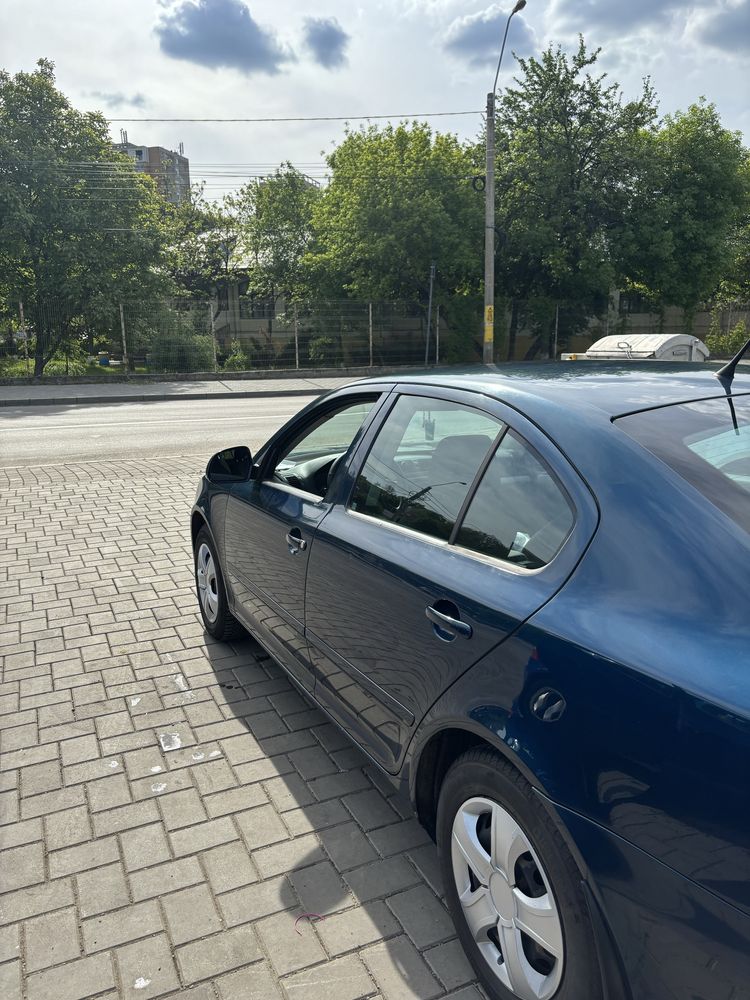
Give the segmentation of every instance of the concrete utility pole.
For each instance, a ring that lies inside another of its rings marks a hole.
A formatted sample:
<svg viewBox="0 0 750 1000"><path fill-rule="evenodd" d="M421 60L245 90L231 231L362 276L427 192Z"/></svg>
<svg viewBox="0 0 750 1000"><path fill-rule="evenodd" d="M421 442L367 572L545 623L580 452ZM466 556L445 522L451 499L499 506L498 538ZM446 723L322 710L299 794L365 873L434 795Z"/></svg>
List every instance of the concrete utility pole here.
<svg viewBox="0 0 750 1000"><path fill-rule="evenodd" d="M518 0L507 19L496 73L492 90L487 96L486 130L485 225L484 327L483 348L483 363L492 364L494 360L494 282L495 260L495 182L494 177L495 155L495 94L509 28L512 17L526 6L527 0Z"/></svg>

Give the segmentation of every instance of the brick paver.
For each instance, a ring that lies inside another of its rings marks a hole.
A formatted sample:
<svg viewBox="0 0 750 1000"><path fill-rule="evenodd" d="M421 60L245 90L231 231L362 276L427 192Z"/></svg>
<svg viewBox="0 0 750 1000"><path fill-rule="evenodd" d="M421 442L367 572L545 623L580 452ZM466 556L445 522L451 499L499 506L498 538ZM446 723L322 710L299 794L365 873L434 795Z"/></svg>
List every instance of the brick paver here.
<svg viewBox="0 0 750 1000"><path fill-rule="evenodd" d="M27 1000L79 1000L91 996L134 998L190 996L196 1000L415 998L480 998L441 901L434 849L407 809L350 743L294 690L278 667L248 638L230 646L209 641L201 629L193 590L188 515L200 469L193 460L170 459L167 467L150 461L0 470L0 928L0 995Z"/></svg>

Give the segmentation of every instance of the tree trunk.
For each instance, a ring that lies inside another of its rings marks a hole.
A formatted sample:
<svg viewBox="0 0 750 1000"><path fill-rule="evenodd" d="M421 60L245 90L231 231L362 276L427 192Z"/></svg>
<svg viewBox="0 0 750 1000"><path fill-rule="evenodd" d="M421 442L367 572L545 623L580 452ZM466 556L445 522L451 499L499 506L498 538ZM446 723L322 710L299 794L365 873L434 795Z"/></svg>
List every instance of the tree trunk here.
<svg viewBox="0 0 750 1000"><path fill-rule="evenodd" d="M543 334L538 334L532 342L523 359L523 361L530 361L534 360L541 346L543 339Z"/></svg>
<svg viewBox="0 0 750 1000"><path fill-rule="evenodd" d="M509 329L508 347L507 354L507 360L512 362L514 359L519 319L519 305L518 300L513 298L511 308L511 317Z"/></svg>

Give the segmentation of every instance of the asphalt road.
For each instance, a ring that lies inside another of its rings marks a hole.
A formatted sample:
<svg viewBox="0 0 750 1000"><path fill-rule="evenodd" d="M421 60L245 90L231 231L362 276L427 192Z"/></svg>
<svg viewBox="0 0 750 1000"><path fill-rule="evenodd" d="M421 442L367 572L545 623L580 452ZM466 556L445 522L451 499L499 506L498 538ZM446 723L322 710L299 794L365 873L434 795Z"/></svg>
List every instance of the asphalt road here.
<svg viewBox="0 0 750 1000"><path fill-rule="evenodd" d="M257 399L187 399L171 401L53 407L5 407L0 410L0 468L61 464L84 461L150 459L194 455L207 460L214 452L228 446L246 444L254 451L291 416L316 397L279 397Z"/></svg>

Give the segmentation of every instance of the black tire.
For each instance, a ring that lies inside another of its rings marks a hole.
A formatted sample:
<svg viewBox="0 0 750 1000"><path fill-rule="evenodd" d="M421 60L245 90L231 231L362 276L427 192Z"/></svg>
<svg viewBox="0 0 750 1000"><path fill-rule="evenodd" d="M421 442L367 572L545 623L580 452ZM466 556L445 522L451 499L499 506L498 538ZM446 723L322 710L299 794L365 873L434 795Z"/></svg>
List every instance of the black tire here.
<svg viewBox="0 0 750 1000"><path fill-rule="evenodd" d="M461 943L491 1000L518 1000L519 994L505 986L490 965L490 958L481 951L469 927L459 895L452 859L452 838L455 818L462 807L473 798L488 799L502 807L521 829L543 869L546 886L551 892L562 929L562 975L549 1000L604 1000L594 941L578 868L553 821L524 778L500 755L486 748L466 752L456 760L447 773L440 789L437 817L437 844L447 903Z"/></svg>
<svg viewBox="0 0 750 1000"><path fill-rule="evenodd" d="M194 571L199 607L205 630L219 641L226 641L243 636L245 630L229 610L224 581L220 563L210 534L206 527L202 527L197 534L194 543ZM207 612L201 599L201 587L199 581L198 559L204 545L209 550L213 561L215 590L211 590L217 605L216 613L213 621Z"/></svg>

